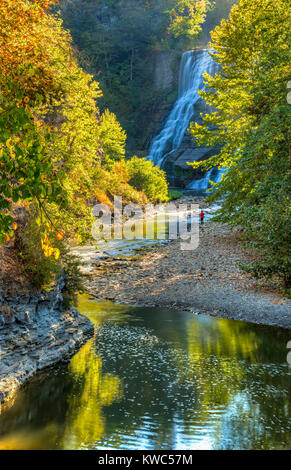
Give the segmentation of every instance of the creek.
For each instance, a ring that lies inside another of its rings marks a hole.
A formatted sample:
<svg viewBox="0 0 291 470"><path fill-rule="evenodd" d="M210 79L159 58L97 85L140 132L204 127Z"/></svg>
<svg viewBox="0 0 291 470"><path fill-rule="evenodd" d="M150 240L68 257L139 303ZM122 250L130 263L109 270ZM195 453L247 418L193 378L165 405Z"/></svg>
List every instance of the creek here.
<svg viewBox="0 0 291 470"><path fill-rule="evenodd" d="M119 305L81 296L78 309L95 323L95 335L70 361L38 374L19 390L11 407L3 409L0 419L0 449L238 449L290 449L290 382L291 370L286 361L286 346L290 336L286 330L197 315L187 312L156 308L147 308Z"/></svg>

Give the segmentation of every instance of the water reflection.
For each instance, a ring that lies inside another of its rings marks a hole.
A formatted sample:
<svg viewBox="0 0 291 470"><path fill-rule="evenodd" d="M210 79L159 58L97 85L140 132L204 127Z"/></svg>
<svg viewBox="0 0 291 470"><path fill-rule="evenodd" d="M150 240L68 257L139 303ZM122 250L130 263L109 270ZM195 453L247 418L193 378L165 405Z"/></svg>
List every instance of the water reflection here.
<svg viewBox="0 0 291 470"><path fill-rule="evenodd" d="M254 449L290 448L290 368L286 363L286 345L291 336L288 331L205 317L193 317L191 313L170 311L166 309L137 308L93 301L83 296L79 306L96 324L96 334L66 366L59 367L35 378L18 394L12 407L3 411L0 417L0 448L23 449L100 449L104 448L125 449Z"/></svg>
<svg viewBox="0 0 291 470"><path fill-rule="evenodd" d="M185 241L198 235L199 221L199 212L198 207L190 209L190 204L187 210L187 204L181 204L178 215L175 203L169 203L166 208L161 208L155 216L154 211L144 219L135 220L130 218L121 226L119 226L120 234L120 238L115 239L114 226L107 227L108 233L108 239L103 239L99 240L97 235L99 232L96 233L96 245L78 246L71 249L72 253L80 257L84 263L81 271L88 272L94 271L94 263L103 259L118 257L126 259L134 257L138 258L150 248L157 245L166 243L170 240L174 240L180 237L182 232L185 237ZM220 206L213 206L205 210L205 221L210 220Z"/></svg>

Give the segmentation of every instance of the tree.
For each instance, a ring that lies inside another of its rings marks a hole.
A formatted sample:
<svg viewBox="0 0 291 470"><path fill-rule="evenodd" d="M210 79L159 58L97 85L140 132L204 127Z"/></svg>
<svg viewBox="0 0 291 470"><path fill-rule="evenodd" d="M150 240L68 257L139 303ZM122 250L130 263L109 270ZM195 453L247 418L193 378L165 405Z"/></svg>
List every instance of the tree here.
<svg viewBox="0 0 291 470"><path fill-rule="evenodd" d="M123 160L125 156L126 134L117 120L115 115L108 110L105 110L101 117L100 123L99 130L100 141L102 142L103 155L102 160L102 165L110 166L113 162Z"/></svg>
<svg viewBox="0 0 291 470"><path fill-rule="evenodd" d="M114 195L122 195L129 202L148 203L146 195L130 185L124 159L126 135L117 121L115 115L107 110L101 117L96 102L102 95L98 83L79 66L69 33L65 30L58 14L54 14L48 9L56 2L52 0L0 0L0 83L2 95L0 106L0 242L8 242L17 228L14 240L14 247L22 261L24 270L29 273L31 282L40 287L44 284L48 286L63 268L68 274L67 286L70 298L74 298L73 291L78 289L80 276L75 261L68 253L66 245L68 239L82 244L91 237L90 227L93 221L91 210L92 205L99 201L111 204ZM14 215L20 207L24 216L18 225L14 219Z"/></svg>
<svg viewBox="0 0 291 470"><path fill-rule="evenodd" d="M190 17L183 17L183 24L189 20L189 26L187 34L177 38L172 32L174 17L179 9L182 18L181 6L182 2L178 0L121 0L117 2L110 0L75 0L71 2L61 0L60 5L65 26L69 28L75 43L81 53L80 58L84 67L99 81L104 95L99 102L101 112L108 108L115 113L122 126L126 131L128 138L128 148L144 149L144 145L153 115L160 108L159 104L169 104L173 99L173 90L156 90L154 82L154 68L158 51L173 50L171 55L177 64L183 51L194 46L193 38L201 29L199 25L204 21L204 1L192 0L189 4L192 12Z"/></svg>
<svg viewBox="0 0 291 470"><path fill-rule="evenodd" d="M183 36L189 37L192 39L197 36L202 29L201 25L205 22L207 10L210 5L210 2L206 0L180 0L176 2L175 7L169 12L171 20L169 28L169 32L173 34L177 38Z"/></svg>
<svg viewBox="0 0 291 470"><path fill-rule="evenodd" d="M194 167L201 166L207 169L217 165L227 169L221 183L213 186L214 191L208 200L224 198L223 206L218 219L236 226L242 226L249 243L259 251L260 255L258 260L245 268L257 276L279 276L286 287L290 287L291 278L290 267L290 225L288 221L290 214L290 105L286 104L287 84L290 79L289 51L290 47L290 6L288 0L241 0L232 8L229 20L223 20L220 26L216 28L212 34L213 57L221 66L221 71L213 77L206 75L206 90L200 95L217 110L205 116L203 125L191 124L191 133L199 144L223 145L220 153L204 162L194 163Z"/></svg>
<svg viewBox="0 0 291 470"><path fill-rule="evenodd" d="M54 1L37 0L33 2L9 0L0 0L0 59L1 63L0 76L1 93L0 114L0 165L2 169L0 177L0 241L9 240L13 218L11 212L13 202L39 200L53 201L60 207L64 207L66 200L62 190L62 181L63 175L61 171L57 171L48 153L48 147L50 136L49 128L44 121L40 119L35 111L40 109L54 99L59 99L62 93L62 88L57 74L53 75L51 68L52 59L47 52L46 41L46 11Z"/></svg>

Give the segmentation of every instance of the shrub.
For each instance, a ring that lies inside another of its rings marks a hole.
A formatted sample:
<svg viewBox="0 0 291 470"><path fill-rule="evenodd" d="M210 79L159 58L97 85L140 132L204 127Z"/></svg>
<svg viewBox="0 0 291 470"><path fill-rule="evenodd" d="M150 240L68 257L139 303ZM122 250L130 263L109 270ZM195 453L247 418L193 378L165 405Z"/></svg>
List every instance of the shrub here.
<svg viewBox="0 0 291 470"><path fill-rule="evenodd" d="M20 227L15 242L15 248L23 266L24 273L28 275L32 285L37 288L43 288L48 289L52 284L56 276L61 273L61 268L54 256L46 257L42 249L41 241L42 235L41 227L37 223L35 217L29 217L24 226Z"/></svg>
<svg viewBox="0 0 291 470"><path fill-rule="evenodd" d="M135 156L130 160L126 164L129 177L129 184L139 191L143 191L149 200L153 202L166 202L169 200L168 193L168 185L165 172L145 158L139 158Z"/></svg>
<svg viewBox="0 0 291 470"><path fill-rule="evenodd" d="M42 288L49 290L53 285L57 277L65 272L66 284L63 293L64 303L64 307L68 308L70 304L76 305L77 301L77 294L85 292L85 288L83 284L83 275L80 270L81 262L77 256L71 254L69 248L66 247L64 240L59 240L56 236L53 244L60 252L60 257L50 256L45 256L41 246L41 241L43 233L42 228L38 223L34 214L30 214L24 226L17 232L17 236L15 240L15 248L23 267L23 271L30 279L32 286L38 289Z"/></svg>
<svg viewBox="0 0 291 470"><path fill-rule="evenodd" d="M176 200L182 197L182 192L177 190L174 190L170 189L168 193L169 199L172 200Z"/></svg>

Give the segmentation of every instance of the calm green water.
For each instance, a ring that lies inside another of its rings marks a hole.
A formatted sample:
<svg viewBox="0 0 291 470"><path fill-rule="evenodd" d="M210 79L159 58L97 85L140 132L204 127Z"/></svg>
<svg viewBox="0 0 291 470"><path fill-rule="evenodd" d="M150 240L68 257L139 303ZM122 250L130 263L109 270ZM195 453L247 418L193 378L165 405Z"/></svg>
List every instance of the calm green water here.
<svg viewBox="0 0 291 470"><path fill-rule="evenodd" d="M291 332L274 328L260 327L238 322L217 319L164 309L121 306L106 302L93 301L83 297L80 301L80 309L96 323L96 334L69 363L34 378L19 392L12 407L2 411L0 418L0 449L228 449L291 449L290 399L291 367L286 364L287 343L291 338Z"/></svg>

